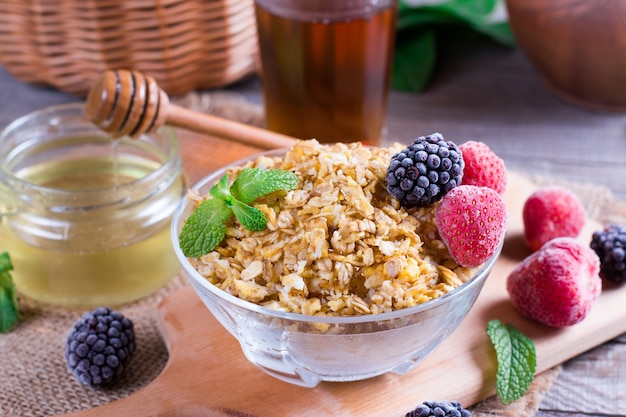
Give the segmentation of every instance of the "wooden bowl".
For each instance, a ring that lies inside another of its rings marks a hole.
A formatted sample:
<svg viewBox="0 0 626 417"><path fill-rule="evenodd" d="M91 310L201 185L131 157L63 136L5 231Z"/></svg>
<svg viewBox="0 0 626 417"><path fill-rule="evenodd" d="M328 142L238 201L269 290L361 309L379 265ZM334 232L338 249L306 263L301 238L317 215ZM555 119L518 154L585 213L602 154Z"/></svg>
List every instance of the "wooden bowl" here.
<svg viewBox="0 0 626 417"><path fill-rule="evenodd" d="M591 109L607 111L626 111L626 0L506 0L510 25L519 45L537 69L548 87L559 96L568 102Z"/></svg>

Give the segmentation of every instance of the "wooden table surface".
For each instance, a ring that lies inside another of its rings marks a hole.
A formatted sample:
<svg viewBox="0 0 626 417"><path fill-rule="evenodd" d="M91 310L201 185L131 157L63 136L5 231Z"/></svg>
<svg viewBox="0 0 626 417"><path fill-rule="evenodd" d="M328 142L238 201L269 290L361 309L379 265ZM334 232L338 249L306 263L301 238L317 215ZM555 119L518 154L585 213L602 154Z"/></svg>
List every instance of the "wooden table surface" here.
<svg viewBox="0 0 626 417"><path fill-rule="evenodd" d="M560 178L571 181L593 183L610 188L618 200L626 200L626 114L598 113L575 107L563 102L546 89L534 69L521 51L500 49L491 45L443 53L438 70L427 91L419 94L391 92L388 121L388 142L397 141L407 143L416 136L437 132L459 143L470 139L483 141L504 159L509 169ZM626 416L626 334L565 363L562 371L543 401L536 417L602 416ZM4 126L19 116L46 106L81 100L52 89L21 83L0 67L0 126ZM228 88L256 104L261 104L259 80L251 79Z"/></svg>

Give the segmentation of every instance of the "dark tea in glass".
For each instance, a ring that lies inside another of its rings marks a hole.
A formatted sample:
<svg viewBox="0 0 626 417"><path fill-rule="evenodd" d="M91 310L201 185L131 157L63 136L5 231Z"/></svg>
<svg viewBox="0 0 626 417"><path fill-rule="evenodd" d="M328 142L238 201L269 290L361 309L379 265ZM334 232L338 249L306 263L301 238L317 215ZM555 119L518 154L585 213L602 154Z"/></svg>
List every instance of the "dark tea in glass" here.
<svg viewBox="0 0 626 417"><path fill-rule="evenodd" d="M370 144L378 144L384 134L396 22L396 1L390 0L256 0L256 9L262 70L262 79L267 127L271 130L303 139L315 138L322 142L345 142L360 141Z"/></svg>

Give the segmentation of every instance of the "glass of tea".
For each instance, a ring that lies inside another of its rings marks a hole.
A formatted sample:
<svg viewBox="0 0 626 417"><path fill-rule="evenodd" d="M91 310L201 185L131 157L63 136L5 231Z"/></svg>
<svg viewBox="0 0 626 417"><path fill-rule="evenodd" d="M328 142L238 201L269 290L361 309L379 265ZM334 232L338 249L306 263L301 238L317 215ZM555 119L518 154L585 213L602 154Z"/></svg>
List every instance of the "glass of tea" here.
<svg viewBox="0 0 626 417"><path fill-rule="evenodd" d="M385 135L387 103L395 39L397 0L255 0L261 67L261 78L263 90L266 121L268 129L303 139L315 138L321 142L348 142L359 141L376 146Z"/></svg>

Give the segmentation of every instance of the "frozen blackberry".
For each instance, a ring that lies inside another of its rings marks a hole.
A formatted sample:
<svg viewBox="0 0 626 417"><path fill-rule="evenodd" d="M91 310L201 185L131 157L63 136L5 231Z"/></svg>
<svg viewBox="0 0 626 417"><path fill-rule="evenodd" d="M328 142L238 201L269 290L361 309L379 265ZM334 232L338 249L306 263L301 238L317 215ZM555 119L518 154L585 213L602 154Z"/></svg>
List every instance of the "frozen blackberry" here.
<svg viewBox="0 0 626 417"><path fill-rule="evenodd" d="M591 241L590 246L596 253L600 260L600 275L609 281L620 283L626 283L626 226L614 224L609 224L603 230L594 232Z"/></svg>
<svg viewBox="0 0 626 417"><path fill-rule="evenodd" d="M132 321L107 307L100 307L91 312L87 312L74 325L67 338L65 349L65 357L68 367L81 383L94 387L98 387L109 383L121 374L127 366L135 349L135 335Z"/></svg>
<svg viewBox="0 0 626 417"><path fill-rule="evenodd" d="M455 401L447 402L449 401L426 401L416 407L416 409L406 414L406 417L471 417L471 413L467 410L463 408L459 402Z"/></svg>
<svg viewBox="0 0 626 417"><path fill-rule="evenodd" d="M446 193L461 183L464 165L461 153L455 143L445 140L441 134L435 133L427 136L419 137L409 146L392 157L386 175L387 189L392 196L398 200L403 207L409 208L419 206L426 206L441 200Z"/></svg>

